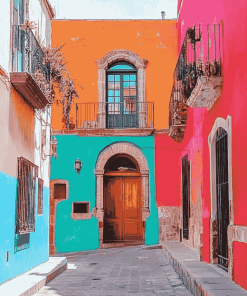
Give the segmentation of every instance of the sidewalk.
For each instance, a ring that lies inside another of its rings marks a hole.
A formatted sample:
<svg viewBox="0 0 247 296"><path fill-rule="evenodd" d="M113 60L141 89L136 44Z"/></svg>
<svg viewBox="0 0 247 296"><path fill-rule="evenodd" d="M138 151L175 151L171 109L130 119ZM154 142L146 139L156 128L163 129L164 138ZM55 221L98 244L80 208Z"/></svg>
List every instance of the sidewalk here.
<svg viewBox="0 0 247 296"><path fill-rule="evenodd" d="M19 276L0 285L0 296L28 296L32 295L41 288L47 283L53 279L61 273L67 268L67 259L64 257L50 257L48 261L42 264Z"/></svg>
<svg viewBox="0 0 247 296"><path fill-rule="evenodd" d="M247 292L231 280L227 272L218 267L214 265L205 263L198 260L196 251L190 248L179 242L164 242L163 245L164 249L167 251L170 264L172 265L183 281L185 285L194 295L205 296L247 296Z"/></svg>

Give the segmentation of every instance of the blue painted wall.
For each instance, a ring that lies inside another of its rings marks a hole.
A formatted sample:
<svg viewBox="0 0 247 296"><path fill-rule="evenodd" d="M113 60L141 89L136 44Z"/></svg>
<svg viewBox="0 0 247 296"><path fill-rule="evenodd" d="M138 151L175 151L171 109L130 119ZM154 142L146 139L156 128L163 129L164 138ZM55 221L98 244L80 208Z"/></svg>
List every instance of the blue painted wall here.
<svg viewBox="0 0 247 296"><path fill-rule="evenodd" d="M112 143L119 142L128 142L133 143L140 148L147 159L150 173L150 203L151 213L146 222L146 239L145 243L148 245L157 244L159 235L158 224L158 212L155 197L154 145L154 136L142 137L81 137L74 135L60 135L55 137L58 141L57 151L58 157L51 160L51 180L56 179L63 179L69 181L69 196L68 200L60 201L57 206L56 217L55 244L57 253L70 252L76 252L86 250L90 250L99 248L99 238L98 219L93 217L87 220L72 220L70 216L72 209L72 202L81 201L90 201L90 213L95 206L95 198L96 184L94 171L98 155L104 148ZM77 158L81 159L83 166L79 176L74 169L74 163Z"/></svg>
<svg viewBox="0 0 247 296"><path fill-rule="evenodd" d="M30 242L28 248L15 252L15 216L17 192L17 179L4 173L0 172L0 231L1 235L0 240L0 284L19 275L48 260L49 256L49 189L44 187L43 194L43 215L37 216L37 189L36 192L36 207L35 228L35 232L30 233ZM6 255L7 250L9 253L9 260L7 264Z"/></svg>

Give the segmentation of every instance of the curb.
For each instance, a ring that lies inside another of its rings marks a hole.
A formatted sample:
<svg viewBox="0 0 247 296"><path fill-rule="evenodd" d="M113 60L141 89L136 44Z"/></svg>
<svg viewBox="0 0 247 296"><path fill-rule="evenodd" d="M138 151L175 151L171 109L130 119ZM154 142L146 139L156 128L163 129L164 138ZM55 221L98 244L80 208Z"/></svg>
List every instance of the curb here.
<svg viewBox="0 0 247 296"><path fill-rule="evenodd" d="M0 285L0 296L30 296L34 294L44 286L50 281L67 269L67 258L61 257L60 258L56 257L50 257L49 260L33 268L27 272L16 277Z"/></svg>
<svg viewBox="0 0 247 296"><path fill-rule="evenodd" d="M197 260L193 250L191 250L186 246L181 243L175 243L171 244L163 244L163 250L167 252L168 259L170 264L181 278L186 287L193 295L198 296L247 296L247 291L242 288L234 282L225 274L221 272L220 267L213 267L205 262ZM178 253L179 247L180 251Z"/></svg>

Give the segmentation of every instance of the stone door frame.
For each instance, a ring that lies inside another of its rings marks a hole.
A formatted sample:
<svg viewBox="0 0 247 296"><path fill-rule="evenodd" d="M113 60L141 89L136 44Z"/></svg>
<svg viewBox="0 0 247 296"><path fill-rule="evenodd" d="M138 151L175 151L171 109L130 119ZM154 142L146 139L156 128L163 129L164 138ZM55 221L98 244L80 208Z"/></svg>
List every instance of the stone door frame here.
<svg viewBox="0 0 247 296"><path fill-rule="evenodd" d="M217 213L217 203L216 180L216 150L215 146L216 140L216 133L219 128L223 128L227 132L228 136L228 171L229 193L229 213L230 223L228 227L228 231L229 233L229 227L234 226L233 205L232 176L232 117L228 115L226 120L220 117L217 118L208 137L209 152L210 160L210 182L211 204L210 231L210 263L217 264L218 254L218 236ZM233 259L232 248L233 242L230 238L228 233L228 259L229 261L228 272L232 275L233 267Z"/></svg>
<svg viewBox="0 0 247 296"><path fill-rule="evenodd" d="M143 239L145 240L146 217L149 217L150 213L149 188L149 173L148 164L146 158L142 152L140 148L132 143L126 142L116 142L104 148L100 153L97 160L95 169L96 185L96 206L93 211L94 217L98 218L99 224L99 232L100 248L103 248L103 232L104 222L103 224L104 216L104 207L103 203L104 193L104 183L103 185L104 168L108 160L113 156L117 154L125 154L130 156L134 158L138 164L140 169L142 184L142 212L143 234Z"/></svg>

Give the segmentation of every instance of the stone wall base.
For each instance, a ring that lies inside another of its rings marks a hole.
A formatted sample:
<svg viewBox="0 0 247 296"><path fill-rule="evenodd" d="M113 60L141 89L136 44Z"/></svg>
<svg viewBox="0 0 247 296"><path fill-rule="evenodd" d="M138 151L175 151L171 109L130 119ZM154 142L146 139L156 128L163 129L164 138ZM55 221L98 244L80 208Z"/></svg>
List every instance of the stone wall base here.
<svg viewBox="0 0 247 296"><path fill-rule="evenodd" d="M181 217L181 207L167 206L163 206L158 208L159 218L159 237L160 243L171 240L180 240L180 227L181 221L180 223Z"/></svg>

